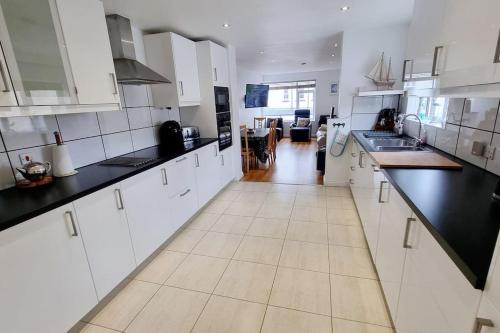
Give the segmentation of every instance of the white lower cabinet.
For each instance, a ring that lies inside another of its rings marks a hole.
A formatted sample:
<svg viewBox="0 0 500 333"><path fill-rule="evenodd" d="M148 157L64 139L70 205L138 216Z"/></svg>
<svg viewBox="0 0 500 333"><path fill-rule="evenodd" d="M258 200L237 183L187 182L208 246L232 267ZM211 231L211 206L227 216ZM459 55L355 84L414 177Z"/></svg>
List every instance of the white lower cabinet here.
<svg viewBox="0 0 500 333"><path fill-rule="evenodd" d="M172 222L172 209L167 191L165 166L161 165L127 179L121 183L122 189L122 197L129 225L132 242L136 260L138 264L140 263L150 255L165 241L176 231L175 227Z"/></svg>
<svg viewBox="0 0 500 333"><path fill-rule="evenodd" d="M219 153L220 165L221 167L219 172L220 186L221 188L225 186L230 182L234 180L233 161L233 151L232 147L229 147L220 152Z"/></svg>
<svg viewBox="0 0 500 333"><path fill-rule="evenodd" d="M122 197L120 183L118 183L75 201L74 204L82 237L87 255L95 286L100 301L129 274L136 268L136 264Z"/></svg>
<svg viewBox="0 0 500 333"><path fill-rule="evenodd" d="M97 303L97 299L75 213L70 203L42 215L0 232L0 265L2 269L0 281L0 332L66 332Z"/></svg>
<svg viewBox="0 0 500 333"><path fill-rule="evenodd" d="M198 203L199 207L203 207L208 201L216 195L220 188L219 170L220 168L217 143L215 143L199 149L195 153L196 167L195 171L197 188Z"/></svg>

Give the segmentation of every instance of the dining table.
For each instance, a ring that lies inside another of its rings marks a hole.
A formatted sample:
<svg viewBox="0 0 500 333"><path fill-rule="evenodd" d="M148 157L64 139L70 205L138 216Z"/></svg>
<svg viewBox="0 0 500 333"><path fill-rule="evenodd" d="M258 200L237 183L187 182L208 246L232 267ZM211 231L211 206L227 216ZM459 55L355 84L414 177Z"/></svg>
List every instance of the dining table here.
<svg viewBox="0 0 500 333"><path fill-rule="evenodd" d="M263 163L266 163L268 159L267 144L269 133L269 128L256 128L247 132L248 142L249 147L253 150L258 160ZM244 142L241 143L244 145ZM241 139L244 140L244 138Z"/></svg>

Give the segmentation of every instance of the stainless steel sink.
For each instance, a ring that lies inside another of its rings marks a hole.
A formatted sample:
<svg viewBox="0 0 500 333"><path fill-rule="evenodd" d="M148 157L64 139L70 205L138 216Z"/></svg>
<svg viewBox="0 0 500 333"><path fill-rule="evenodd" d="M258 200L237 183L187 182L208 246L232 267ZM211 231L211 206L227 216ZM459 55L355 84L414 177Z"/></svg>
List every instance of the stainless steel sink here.
<svg viewBox="0 0 500 333"><path fill-rule="evenodd" d="M379 138L375 139L368 139L369 144L375 147L381 146L386 147L410 147L414 146L414 144L413 140L409 139L401 138Z"/></svg>
<svg viewBox="0 0 500 333"><path fill-rule="evenodd" d="M408 146L378 146L374 147L376 151L394 151L392 152L401 151L417 151L415 152L430 151L427 149L422 147Z"/></svg>

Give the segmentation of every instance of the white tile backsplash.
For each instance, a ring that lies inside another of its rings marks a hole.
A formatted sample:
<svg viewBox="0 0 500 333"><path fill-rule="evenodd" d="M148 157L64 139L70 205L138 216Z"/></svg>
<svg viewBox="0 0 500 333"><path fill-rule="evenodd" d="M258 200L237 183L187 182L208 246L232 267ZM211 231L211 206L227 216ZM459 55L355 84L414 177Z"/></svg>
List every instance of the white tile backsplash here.
<svg viewBox="0 0 500 333"><path fill-rule="evenodd" d="M100 135L99 125L96 113L77 113L73 114L68 114L60 115L56 116L57 118L63 141L73 140Z"/></svg>
<svg viewBox="0 0 500 333"><path fill-rule="evenodd" d="M8 157L7 153L0 153L0 190L3 189L10 187L15 185L15 180L10 163L8 159Z"/></svg>
<svg viewBox="0 0 500 333"><path fill-rule="evenodd" d="M488 145L490 144L493 136L492 132L483 131L483 130L469 128L465 127L461 127L459 136L458 140L456 156L482 168L485 168L487 159L485 157L472 155L472 146L474 141L476 141Z"/></svg>
<svg viewBox="0 0 500 333"><path fill-rule="evenodd" d="M66 142L74 167L77 168L101 161L105 159L104 149L101 137L97 135L97 137L88 138L67 142Z"/></svg>
<svg viewBox="0 0 500 333"><path fill-rule="evenodd" d="M172 111L165 108L152 108L154 107L150 108L151 115L153 126L161 125L164 122L170 120L170 111Z"/></svg>
<svg viewBox="0 0 500 333"><path fill-rule="evenodd" d="M150 147L154 145L156 145L156 141L153 128L149 127L150 128L146 128L134 130L131 131L132 139L134 150L138 150Z"/></svg>
<svg viewBox="0 0 500 333"><path fill-rule="evenodd" d="M382 106L382 110L384 108L393 108L397 110L399 105L400 95L386 95L388 96L383 96Z"/></svg>
<svg viewBox="0 0 500 333"><path fill-rule="evenodd" d="M28 147L38 146L55 143L53 132L59 130L55 116L33 116L31 117L22 117L0 118L0 131L3 137L5 145L7 151L21 149Z"/></svg>
<svg viewBox="0 0 500 333"><path fill-rule="evenodd" d="M463 98L450 98L448 105L446 122L451 124L460 125L462 119L462 115L464 107L465 99Z"/></svg>
<svg viewBox="0 0 500 333"><path fill-rule="evenodd" d="M0 135L0 152L5 152L5 147L2 139Z"/></svg>
<svg viewBox="0 0 500 333"><path fill-rule="evenodd" d="M369 130L373 129L378 117L378 114L352 114L351 123L351 130Z"/></svg>
<svg viewBox="0 0 500 333"><path fill-rule="evenodd" d="M107 135L102 135L106 157L107 159L128 153L132 152L134 150L133 148L131 132L126 130L125 132L115 133Z"/></svg>
<svg viewBox="0 0 500 333"><path fill-rule="evenodd" d="M140 107L136 108L128 108L126 109L128 116L130 127L130 129L137 129L141 128L150 127L153 125L152 122L151 114L149 108L150 107Z"/></svg>
<svg viewBox="0 0 500 333"><path fill-rule="evenodd" d="M430 145L435 146L436 139L437 133L438 128L434 126L426 125L424 125L425 131L425 139L426 143ZM424 133L421 135L424 136Z"/></svg>
<svg viewBox="0 0 500 333"><path fill-rule="evenodd" d="M444 128L436 128L436 132L435 147L448 153L454 155L456 151L458 138L460 127L456 125L450 124L446 124Z"/></svg>
<svg viewBox="0 0 500 333"><path fill-rule="evenodd" d="M123 85L125 104L124 106L128 108L131 107L144 107L149 106L148 90L146 85Z"/></svg>
<svg viewBox="0 0 500 333"><path fill-rule="evenodd" d="M496 149L493 160L488 160L487 163L486 169L500 176L500 134L494 134L493 137L492 143L491 145Z"/></svg>
<svg viewBox="0 0 500 333"><path fill-rule="evenodd" d="M129 129L129 123L127 113L124 108L122 111L98 112L98 118L101 131L102 134L107 134L125 131Z"/></svg>
<svg viewBox="0 0 500 333"><path fill-rule="evenodd" d="M496 98L471 98L466 100L463 114L462 119L461 125L488 131L494 131L495 121L497 116L500 100Z"/></svg>
<svg viewBox="0 0 500 333"><path fill-rule="evenodd" d="M382 96L372 97L356 97L358 96L354 97L352 114L353 113L376 113L378 114L382 108Z"/></svg>
<svg viewBox="0 0 500 333"><path fill-rule="evenodd" d="M500 133L500 112L499 110L499 115L497 117L495 129L494 131L497 133Z"/></svg>
<svg viewBox="0 0 500 333"><path fill-rule="evenodd" d="M181 119L180 112L179 108L173 107L169 110L170 118L170 120L173 120L178 122L181 123Z"/></svg>

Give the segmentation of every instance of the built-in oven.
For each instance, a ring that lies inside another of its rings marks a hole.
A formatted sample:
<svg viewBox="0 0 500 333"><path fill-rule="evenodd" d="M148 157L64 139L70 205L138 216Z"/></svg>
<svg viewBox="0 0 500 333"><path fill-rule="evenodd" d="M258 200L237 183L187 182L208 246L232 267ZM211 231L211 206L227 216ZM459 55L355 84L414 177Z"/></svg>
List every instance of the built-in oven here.
<svg viewBox="0 0 500 333"><path fill-rule="evenodd" d="M215 99L216 113L230 112L230 104L229 100L230 100L228 87L220 87L216 86L214 87Z"/></svg>
<svg viewBox="0 0 500 333"><path fill-rule="evenodd" d="M231 146L232 144L232 140L231 117L231 112L224 112L216 114L217 124L219 143L219 152Z"/></svg>

